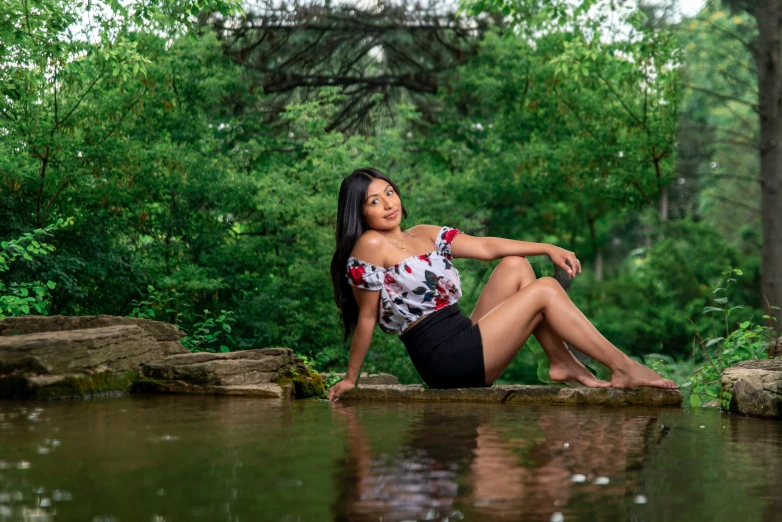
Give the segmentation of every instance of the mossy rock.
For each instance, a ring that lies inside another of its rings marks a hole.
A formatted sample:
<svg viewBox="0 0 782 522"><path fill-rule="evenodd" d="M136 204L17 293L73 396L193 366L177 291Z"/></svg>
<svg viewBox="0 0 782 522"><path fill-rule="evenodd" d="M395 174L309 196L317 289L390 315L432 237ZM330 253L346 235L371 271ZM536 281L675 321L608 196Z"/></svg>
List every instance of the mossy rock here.
<svg viewBox="0 0 782 522"><path fill-rule="evenodd" d="M0 378L0 398L9 399L36 399L43 400L81 398L109 395L127 394L139 375L134 371L126 372L104 372L92 375L74 376L67 376L52 379L51 382L38 380L18 375Z"/></svg>
<svg viewBox="0 0 782 522"><path fill-rule="evenodd" d="M130 390L131 393L159 393L165 390L166 386L171 383L169 382L143 377L138 377L132 384Z"/></svg>
<svg viewBox="0 0 782 522"><path fill-rule="evenodd" d="M277 379L276 383L281 385L286 384L292 384L294 388L294 395L296 399L313 398L325 398L328 396L326 383L318 373L312 372L306 373L299 373L283 376Z"/></svg>

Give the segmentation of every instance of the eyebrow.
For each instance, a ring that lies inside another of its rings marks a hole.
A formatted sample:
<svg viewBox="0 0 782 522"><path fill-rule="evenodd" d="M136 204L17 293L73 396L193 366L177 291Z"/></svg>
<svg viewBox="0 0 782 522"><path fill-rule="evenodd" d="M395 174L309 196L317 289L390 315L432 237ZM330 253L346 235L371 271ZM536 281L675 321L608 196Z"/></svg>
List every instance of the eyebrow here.
<svg viewBox="0 0 782 522"><path fill-rule="evenodd" d="M378 196L380 194L372 194L374 195L370 195L365 199L370 199L370 198ZM391 186L389 183L385 188L391 187Z"/></svg>

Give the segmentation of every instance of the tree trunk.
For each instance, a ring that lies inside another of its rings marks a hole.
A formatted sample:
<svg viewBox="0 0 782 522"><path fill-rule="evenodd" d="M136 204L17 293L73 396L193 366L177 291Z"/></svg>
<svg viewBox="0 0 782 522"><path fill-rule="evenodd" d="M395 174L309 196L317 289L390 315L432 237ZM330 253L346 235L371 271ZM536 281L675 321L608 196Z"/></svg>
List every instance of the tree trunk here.
<svg viewBox="0 0 782 522"><path fill-rule="evenodd" d="M754 12L759 28L756 55L758 78L760 126L762 199L761 208L762 230L762 293L771 305L782 306L782 221L779 216L782 211L782 112L782 72L780 63L782 35L782 0L758 0ZM773 314L777 319L777 325L782 324L782 310L774 310Z"/></svg>
<svg viewBox="0 0 782 522"><path fill-rule="evenodd" d="M668 188L663 188L660 193L659 208L659 213L660 221L663 222L667 221L668 217Z"/></svg>
<svg viewBox="0 0 782 522"><path fill-rule="evenodd" d="M603 253L602 248L598 248L596 251L594 261L594 279L597 281L602 281L603 279L604 266Z"/></svg>

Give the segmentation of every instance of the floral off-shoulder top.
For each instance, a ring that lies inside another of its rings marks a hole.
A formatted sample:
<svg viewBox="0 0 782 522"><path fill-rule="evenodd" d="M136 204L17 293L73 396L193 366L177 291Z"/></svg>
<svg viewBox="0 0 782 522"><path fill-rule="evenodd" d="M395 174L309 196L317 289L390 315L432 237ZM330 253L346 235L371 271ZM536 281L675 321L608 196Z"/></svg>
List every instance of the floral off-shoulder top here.
<svg viewBox="0 0 782 522"><path fill-rule="evenodd" d="M461 231L454 228L442 227L435 243L435 251L420 255L412 256L391 267L379 267L354 257L348 259L348 270L347 277L350 284L359 288L381 292L381 304L379 312L378 324L383 331L389 333L403 333L411 323L426 315L457 302L462 295L459 273L452 263L451 242Z"/></svg>

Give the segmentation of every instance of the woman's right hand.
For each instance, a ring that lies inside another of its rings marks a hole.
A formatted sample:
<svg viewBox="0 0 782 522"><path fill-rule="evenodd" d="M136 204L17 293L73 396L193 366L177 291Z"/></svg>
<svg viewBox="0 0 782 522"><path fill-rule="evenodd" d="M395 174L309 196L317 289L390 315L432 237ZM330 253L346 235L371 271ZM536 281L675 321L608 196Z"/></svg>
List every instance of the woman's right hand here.
<svg viewBox="0 0 782 522"><path fill-rule="evenodd" d="M348 379L344 379L333 386L329 390L329 401L332 402L337 399L345 392L355 387L355 382Z"/></svg>

